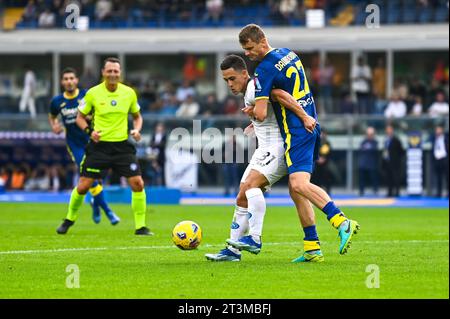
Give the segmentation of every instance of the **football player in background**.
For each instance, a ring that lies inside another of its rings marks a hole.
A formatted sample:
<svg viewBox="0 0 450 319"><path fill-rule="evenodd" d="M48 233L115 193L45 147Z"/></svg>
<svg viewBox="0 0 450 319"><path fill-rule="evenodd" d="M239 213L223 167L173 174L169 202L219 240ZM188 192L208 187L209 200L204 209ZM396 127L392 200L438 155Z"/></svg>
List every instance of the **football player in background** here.
<svg viewBox="0 0 450 319"><path fill-rule="evenodd" d="M48 117L52 130L56 134L60 134L65 130L66 135L67 149L73 161L80 167L85 151L85 147L89 140L89 135L81 130L76 124L76 120L79 104L85 95L86 91L82 89L78 88L78 77L75 69L71 68L65 68L61 74L61 84L64 90L62 94L54 97L51 102L49 115ZM114 214L106 202L101 181L97 179L89 190L92 196L93 221L98 224L101 220L101 208L105 213L113 226L120 222L120 218ZM57 116L60 114L64 129Z"/></svg>

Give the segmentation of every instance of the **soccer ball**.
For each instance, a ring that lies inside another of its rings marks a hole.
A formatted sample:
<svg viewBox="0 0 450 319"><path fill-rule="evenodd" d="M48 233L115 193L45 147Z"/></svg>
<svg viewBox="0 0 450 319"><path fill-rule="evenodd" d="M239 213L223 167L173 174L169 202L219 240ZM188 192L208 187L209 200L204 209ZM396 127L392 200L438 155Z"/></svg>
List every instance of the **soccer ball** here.
<svg viewBox="0 0 450 319"><path fill-rule="evenodd" d="M192 221L182 221L175 226L172 232L172 239L175 245L179 248L183 250L192 250L197 248L201 242L202 238L202 231L199 225Z"/></svg>

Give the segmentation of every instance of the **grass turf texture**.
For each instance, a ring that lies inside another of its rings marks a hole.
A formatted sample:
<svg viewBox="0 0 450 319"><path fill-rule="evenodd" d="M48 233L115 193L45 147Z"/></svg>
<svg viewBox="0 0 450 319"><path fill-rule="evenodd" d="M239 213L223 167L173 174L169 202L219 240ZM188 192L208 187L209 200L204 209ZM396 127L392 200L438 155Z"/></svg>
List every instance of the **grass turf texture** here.
<svg viewBox="0 0 450 319"><path fill-rule="evenodd" d="M204 257L204 253L215 253L224 246L224 240L228 238L233 208L217 206L148 206L147 224L156 234L151 237L134 236L133 220L130 205L111 205L122 221L118 226L111 226L103 214L101 224L92 223L90 207L84 203L79 219L66 235L57 235L55 231L66 211L65 204L0 204L0 298L240 298L281 298L285 299L324 298L449 298L449 209L397 208L347 208L343 211L361 224L362 230L354 239L348 255L339 256L337 232L330 226L322 212L316 211L318 231L326 261L320 264L293 264L289 261L302 253L302 234L294 207L268 207L265 223L262 252L257 256L244 252L241 263L208 262ZM195 220L203 229L203 242L196 251L181 251L172 244L171 233L173 226L181 220ZM74 263L80 268L80 288L66 289L66 266ZM366 267L371 264L378 265L380 272L380 289L366 288Z"/></svg>

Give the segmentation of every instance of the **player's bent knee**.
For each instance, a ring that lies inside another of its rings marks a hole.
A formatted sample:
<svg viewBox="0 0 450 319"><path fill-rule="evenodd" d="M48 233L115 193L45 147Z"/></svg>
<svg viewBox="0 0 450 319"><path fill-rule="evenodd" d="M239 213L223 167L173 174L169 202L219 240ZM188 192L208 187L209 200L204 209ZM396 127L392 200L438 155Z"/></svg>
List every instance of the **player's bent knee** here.
<svg viewBox="0 0 450 319"><path fill-rule="evenodd" d="M90 188L86 188L78 186L77 189L78 194L83 195L87 194L87 193L89 189Z"/></svg>
<svg viewBox="0 0 450 319"><path fill-rule="evenodd" d="M134 177L136 178L131 178L129 181L132 191L137 192L141 192L144 188L144 182L142 178L140 177Z"/></svg>
<svg viewBox="0 0 450 319"><path fill-rule="evenodd" d="M79 194L83 195L87 193L92 186L95 180L91 178L85 177L80 177L79 182L78 180L77 190Z"/></svg>
<svg viewBox="0 0 450 319"><path fill-rule="evenodd" d="M89 190L92 184L87 181L80 181L78 185L77 186L77 192L81 195L86 195Z"/></svg>
<svg viewBox="0 0 450 319"><path fill-rule="evenodd" d="M302 195L306 193L308 189L308 185L304 183L297 183L295 184L290 186L289 190L292 195L292 192Z"/></svg>

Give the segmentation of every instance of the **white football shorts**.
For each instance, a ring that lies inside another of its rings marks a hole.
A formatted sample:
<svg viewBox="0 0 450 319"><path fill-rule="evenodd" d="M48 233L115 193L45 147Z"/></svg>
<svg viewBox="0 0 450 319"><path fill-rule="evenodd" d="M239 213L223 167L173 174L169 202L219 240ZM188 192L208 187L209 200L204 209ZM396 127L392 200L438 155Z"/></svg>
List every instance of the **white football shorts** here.
<svg viewBox="0 0 450 319"><path fill-rule="evenodd" d="M264 175L268 181L271 186L278 181L288 173L287 166L285 160L285 152L283 144L280 144L269 147L261 147L256 149L242 177L241 183L244 183L249 174L252 169L257 171Z"/></svg>

